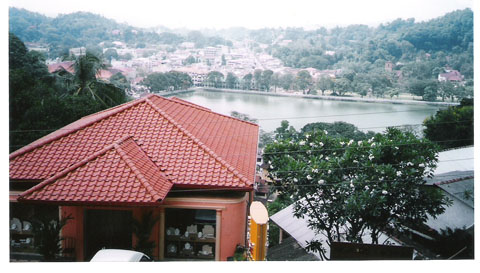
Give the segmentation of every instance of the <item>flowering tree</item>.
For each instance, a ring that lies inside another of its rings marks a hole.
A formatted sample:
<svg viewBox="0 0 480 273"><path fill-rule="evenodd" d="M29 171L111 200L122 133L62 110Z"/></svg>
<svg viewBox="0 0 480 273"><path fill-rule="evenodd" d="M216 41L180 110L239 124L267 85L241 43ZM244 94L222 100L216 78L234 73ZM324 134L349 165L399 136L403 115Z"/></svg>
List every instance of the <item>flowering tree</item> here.
<svg viewBox="0 0 480 273"><path fill-rule="evenodd" d="M290 196L295 203L294 210L296 218L307 214L309 227L317 232L323 232L326 236L328 246L334 241L345 241L362 243L362 236L368 228L373 242L378 244L379 231L393 231L401 229L402 225L423 223L429 214L435 217L444 211L443 205L449 202L440 192L421 187L425 184L424 177L431 177L436 166L437 147L427 140L418 138L411 133L389 127L384 134L377 134L369 139L357 141L329 136L327 131L288 137L284 135L265 148L264 157L269 164L269 175L281 192ZM323 253L322 241L311 241L308 248Z"/></svg>

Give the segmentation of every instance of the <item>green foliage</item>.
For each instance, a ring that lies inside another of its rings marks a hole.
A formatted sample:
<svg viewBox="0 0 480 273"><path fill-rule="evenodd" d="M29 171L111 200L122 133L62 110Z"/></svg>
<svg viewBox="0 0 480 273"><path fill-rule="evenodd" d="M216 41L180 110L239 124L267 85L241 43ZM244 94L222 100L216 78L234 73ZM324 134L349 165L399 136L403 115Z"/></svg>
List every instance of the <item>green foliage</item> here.
<svg viewBox="0 0 480 273"><path fill-rule="evenodd" d="M311 88L313 83L312 80L312 78L310 74L307 70L302 70L298 72L295 81L295 83L298 89L304 91Z"/></svg>
<svg viewBox="0 0 480 273"><path fill-rule="evenodd" d="M474 112L473 105L462 105L458 106L451 106L444 110L440 110L433 116L427 117L423 123L425 127L424 132L425 138L438 143L444 149L448 148L463 147L461 146L473 145L474 141L473 136Z"/></svg>
<svg viewBox="0 0 480 273"><path fill-rule="evenodd" d="M234 74L231 72L230 71L227 75L225 82L226 82L226 87L229 88L236 88L238 81L238 77Z"/></svg>
<svg viewBox="0 0 480 273"><path fill-rule="evenodd" d="M45 261L54 261L56 257L60 253L62 249L61 242L64 238L59 235L62 229L67 223L70 220L74 217L64 215L60 221L53 219L49 219L45 217L39 216L33 223L34 242L35 246L38 251L43 257Z"/></svg>
<svg viewBox="0 0 480 273"><path fill-rule="evenodd" d="M326 131L298 136L289 130L288 123L282 123L282 127L276 131L291 133L292 137L285 134L264 149L264 159L269 165L269 176L279 188L280 192L291 198L295 203L294 209L296 218L307 214L310 218L309 227L317 232L323 232L328 236L327 244L336 241L362 242L362 235L368 227L373 243L378 243L379 231L395 232L402 229L402 225L411 225L426 222L427 214L435 216L443 212L448 200L438 191L423 190L424 177L431 177L436 166L437 147L427 140L417 138L414 134L389 127L383 135L379 133L367 140L356 141L347 138L333 137ZM318 251L322 251L321 247L322 242L314 241L309 244Z"/></svg>
<svg viewBox="0 0 480 273"><path fill-rule="evenodd" d="M188 74L180 72L174 71L168 71L170 72L162 73L158 72L150 74L142 81L142 84L148 87L152 92L156 92L172 90L181 90L186 89L192 86L193 82L191 78Z"/></svg>
<svg viewBox="0 0 480 273"><path fill-rule="evenodd" d="M292 204L293 201L291 199L284 195L280 194L272 203L268 203L267 207L268 215L273 215L276 213ZM271 222L269 223L268 238L269 247L272 247L278 244L279 240L279 228L275 223Z"/></svg>
<svg viewBox="0 0 480 273"><path fill-rule="evenodd" d="M245 90L250 90L252 86L252 81L253 75L250 73L246 74L242 79L242 88Z"/></svg>
<svg viewBox="0 0 480 273"><path fill-rule="evenodd" d="M458 228L453 230L450 228L441 231L441 233L435 238L434 247L434 251L439 254L440 254L442 258L447 259L451 258L454 259L474 259L474 235L473 237L474 230L458 229Z"/></svg>
<svg viewBox="0 0 480 273"><path fill-rule="evenodd" d="M153 211L148 211L142 215L140 220L132 219L133 232L137 238L137 243L133 250L135 250L146 254L147 256L152 257L153 251L156 245L154 241L150 241L150 239L153 228L159 219L158 217L153 217Z"/></svg>
<svg viewBox="0 0 480 273"><path fill-rule="evenodd" d="M217 88L221 88L223 84L224 75L220 72L216 71L212 71L207 74L206 81L209 85L214 87Z"/></svg>
<svg viewBox="0 0 480 273"><path fill-rule="evenodd" d="M244 114L236 111L232 111L229 115L235 118L239 119L253 123L259 124L258 123L258 119L252 118L247 114Z"/></svg>
<svg viewBox="0 0 480 273"><path fill-rule="evenodd" d="M327 131L330 137L343 138L353 139L355 141L365 140L374 136L375 133L372 131L365 133L361 131L355 126L351 124L344 122L337 122L331 123L318 122L312 123L307 124L301 129L299 133L302 137L308 134L313 135L319 133L323 133Z"/></svg>
<svg viewBox="0 0 480 273"><path fill-rule="evenodd" d="M168 32L164 32L159 34L153 31L145 31L139 28L135 28L128 26L89 12L79 12L68 14L61 14L54 18L47 17L24 9L18 9L13 7L9 9L9 30L19 37L24 41L44 44L50 47L49 54L52 58L61 56L65 48L70 48L84 46L88 47L97 45L101 42L105 42L122 41L128 43L139 45L152 44L163 44L176 45L186 40L184 37ZM218 42L220 38L208 38L207 43L211 43ZM225 45L230 41L224 41Z"/></svg>
<svg viewBox="0 0 480 273"><path fill-rule="evenodd" d="M11 33L9 37L9 107L10 113L9 117L10 133L10 151L16 150L45 135L82 117L122 103L126 101L126 94L112 84L96 81L95 73L86 70L95 66L84 64L84 75L76 77L66 71L62 71L55 74L49 74L42 55L34 51L27 52L23 42ZM98 99L94 99L89 91L76 93L82 85L90 89L109 104L105 105ZM85 83L79 82L81 78Z"/></svg>

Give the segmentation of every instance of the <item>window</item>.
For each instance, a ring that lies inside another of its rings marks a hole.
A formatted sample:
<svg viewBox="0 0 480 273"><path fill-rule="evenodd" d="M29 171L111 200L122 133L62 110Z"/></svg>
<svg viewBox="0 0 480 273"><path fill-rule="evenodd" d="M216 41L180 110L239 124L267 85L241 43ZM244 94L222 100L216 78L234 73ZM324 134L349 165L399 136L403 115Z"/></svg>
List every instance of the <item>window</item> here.
<svg viewBox="0 0 480 273"><path fill-rule="evenodd" d="M215 232L216 224L216 210L175 209L166 209L165 214L165 248L164 252L166 258L179 259L204 259L213 260L215 257L215 248L216 236Z"/></svg>

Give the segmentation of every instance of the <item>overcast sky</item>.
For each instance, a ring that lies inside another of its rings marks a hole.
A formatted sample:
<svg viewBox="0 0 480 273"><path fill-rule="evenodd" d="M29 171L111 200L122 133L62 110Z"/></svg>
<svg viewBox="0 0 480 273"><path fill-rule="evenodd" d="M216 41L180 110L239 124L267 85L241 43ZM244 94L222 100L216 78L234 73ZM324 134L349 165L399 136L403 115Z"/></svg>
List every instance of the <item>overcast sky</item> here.
<svg viewBox="0 0 480 273"><path fill-rule="evenodd" d="M253 29L265 27L300 27L309 28L343 26L351 24L365 24L373 26L400 18L414 18L418 21L426 20L440 16L451 11L468 7L473 9L473 0L327 0L278 0L274 1L258 0L171 0L163 1L131 0L127 1L119 0L114 1L96 0L10 0L8 5L41 13L51 17L58 15L80 11L87 11L105 16L120 23L127 23L133 26L142 27L151 27L161 25L172 28L183 27L191 29L210 28L223 28L239 26Z"/></svg>

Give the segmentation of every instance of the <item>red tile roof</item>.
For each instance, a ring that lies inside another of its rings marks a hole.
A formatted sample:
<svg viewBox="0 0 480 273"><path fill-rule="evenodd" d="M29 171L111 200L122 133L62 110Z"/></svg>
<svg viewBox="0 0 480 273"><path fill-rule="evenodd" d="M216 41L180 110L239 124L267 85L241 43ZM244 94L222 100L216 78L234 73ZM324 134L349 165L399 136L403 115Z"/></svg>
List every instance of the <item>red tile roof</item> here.
<svg viewBox="0 0 480 273"><path fill-rule="evenodd" d="M258 130L257 125L212 112L207 109L179 99L168 99L153 94L143 98L85 117L50 134L15 152L10 155L10 180L45 180L40 184L21 195L25 200L52 201L93 202L98 201L107 202L149 203L163 199L172 185L180 187L211 188L252 189L254 180ZM143 187L142 194L137 190L128 195L131 189L136 189L135 185ZM101 200L97 195L104 190ZM108 193L114 193L115 197L108 197ZM153 190L147 190L150 184ZM120 180L119 174L125 175ZM79 193L88 189L83 195ZM78 185L78 189L71 185Z"/></svg>
<svg viewBox="0 0 480 273"><path fill-rule="evenodd" d="M54 202L81 202L136 203L148 204L163 200L173 185L133 140L130 136L128 139L123 138L85 159L71 166L51 177L34 187L21 194L20 200L40 200Z"/></svg>
<svg viewBox="0 0 480 273"><path fill-rule="evenodd" d="M48 71L51 73L58 71L62 69L63 69L69 72L70 73L74 73L73 62L74 61L67 61L63 62L51 64L48 65Z"/></svg>

